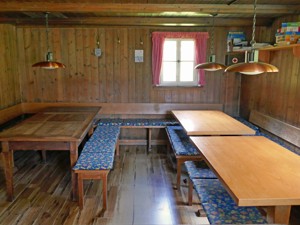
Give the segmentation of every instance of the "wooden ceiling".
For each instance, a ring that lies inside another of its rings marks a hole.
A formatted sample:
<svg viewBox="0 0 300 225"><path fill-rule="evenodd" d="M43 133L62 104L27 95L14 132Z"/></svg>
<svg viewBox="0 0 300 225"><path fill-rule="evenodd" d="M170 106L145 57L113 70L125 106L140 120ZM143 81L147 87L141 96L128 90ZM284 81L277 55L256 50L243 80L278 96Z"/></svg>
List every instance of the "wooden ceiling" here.
<svg viewBox="0 0 300 225"><path fill-rule="evenodd" d="M208 26L212 25L212 14L215 14L215 26L251 26L253 18L253 6L254 0L154 0L53 0L46 2L43 0L22 0L0 1L0 23L5 23L14 24L18 26L39 26L45 24L45 13L49 11L49 24L52 26L99 26L201 26ZM257 25L262 25L266 26L270 25L275 18L287 15L300 15L300 0L257 0Z"/></svg>

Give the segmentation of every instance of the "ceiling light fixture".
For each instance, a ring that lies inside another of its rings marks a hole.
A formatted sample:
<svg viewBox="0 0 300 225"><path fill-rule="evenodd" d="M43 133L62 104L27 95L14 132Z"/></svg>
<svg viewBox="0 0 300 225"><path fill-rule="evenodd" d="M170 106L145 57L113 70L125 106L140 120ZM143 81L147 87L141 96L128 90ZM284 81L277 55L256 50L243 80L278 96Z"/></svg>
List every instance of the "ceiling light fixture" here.
<svg viewBox="0 0 300 225"><path fill-rule="evenodd" d="M211 34L210 47L210 51L209 62L202 63L195 66L195 69L202 69L206 71L215 71L223 69L227 68L226 67L225 65L218 63L215 62L216 55L214 53L214 19L217 14L212 14L213 18L212 29Z"/></svg>
<svg viewBox="0 0 300 225"><path fill-rule="evenodd" d="M49 39L48 35L49 31L48 22L48 16L49 12L45 13L46 25L46 40L47 48L46 61L44 61L38 62L32 65L32 67L40 67L44 69L51 69L64 68L67 67L63 64L59 62L53 61L53 54L50 50L49 43Z"/></svg>
<svg viewBox="0 0 300 225"><path fill-rule="evenodd" d="M259 52L254 48L256 43L255 38L255 34L256 14L256 6L257 0L254 0L254 9L253 24L252 35L252 39L250 43L251 44L251 48L250 52L245 51L245 62L241 63L234 64L230 66L225 69L225 72L238 72L247 75L257 75L266 72L279 72L278 68L270 64L266 63L258 62L258 58L256 53Z"/></svg>

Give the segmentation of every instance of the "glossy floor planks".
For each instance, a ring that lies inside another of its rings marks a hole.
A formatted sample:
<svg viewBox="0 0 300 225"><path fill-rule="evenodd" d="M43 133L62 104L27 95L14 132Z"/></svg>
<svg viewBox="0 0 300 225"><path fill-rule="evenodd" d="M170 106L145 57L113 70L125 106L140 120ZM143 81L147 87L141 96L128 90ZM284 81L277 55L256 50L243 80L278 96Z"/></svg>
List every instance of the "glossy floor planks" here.
<svg viewBox="0 0 300 225"><path fill-rule="evenodd" d="M71 190L70 175L68 167L69 163L68 152L47 152L47 162L42 164L39 152L30 151L16 152L14 173L15 187L15 199L12 203L5 200L5 191L4 176L1 161L0 165L0 225L25 225L29 224L40 225L118 225L144 225L209 224L196 196L194 198L194 206L187 206L187 185L183 184L180 191L173 189L176 174L168 158L164 147L153 147L152 152L147 153L145 146L121 146L121 157L116 157L114 167L108 178L108 208L104 213L101 207L101 180L85 181L84 186L86 199L84 209L80 211L76 202L70 201ZM293 208L291 225L300 224L299 208ZM201 217L196 216L197 211L201 212Z"/></svg>

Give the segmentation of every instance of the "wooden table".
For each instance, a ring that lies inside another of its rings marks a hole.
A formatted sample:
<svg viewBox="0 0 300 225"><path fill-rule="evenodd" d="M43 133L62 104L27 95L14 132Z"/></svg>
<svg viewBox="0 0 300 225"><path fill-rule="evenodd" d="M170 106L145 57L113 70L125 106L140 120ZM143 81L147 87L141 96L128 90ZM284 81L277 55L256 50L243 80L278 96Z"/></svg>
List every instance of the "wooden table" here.
<svg viewBox="0 0 300 225"><path fill-rule="evenodd" d="M88 132L92 133L93 127L93 120L100 110L100 107L60 107L58 108L52 108L46 109L42 112L38 113L13 127L0 133L0 140L2 143L2 152L3 154L5 175L7 192L7 197L9 201L13 201L13 150L66 150L70 151L70 167L72 168L76 162L78 157L78 147ZM76 195L76 182L75 175L73 172L72 175L73 198L75 201Z"/></svg>
<svg viewBox="0 0 300 225"><path fill-rule="evenodd" d="M291 205L300 205L300 156L282 147L276 143L264 137L260 136L211 136L209 137L191 137L191 139L198 149L203 158L219 178L238 206L267 206L268 223L288 224L290 215Z"/></svg>
<svg viewBox="0 0 300 225"><path fill-rule="evenodd" d="M192 136L193 135L197 136L202 135L250 135L255 134L255 131L233 118L223 112L219 111L203 110L175 110L171 112L177 119L183 127L188 135Z"/></svg>

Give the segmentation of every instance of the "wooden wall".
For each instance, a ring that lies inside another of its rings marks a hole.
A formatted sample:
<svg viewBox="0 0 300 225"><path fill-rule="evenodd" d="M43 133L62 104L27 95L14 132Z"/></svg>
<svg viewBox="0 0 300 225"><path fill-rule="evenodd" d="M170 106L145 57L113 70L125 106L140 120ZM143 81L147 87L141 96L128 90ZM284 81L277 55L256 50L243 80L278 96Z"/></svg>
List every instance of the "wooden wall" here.
<svg viewBox="0 0 300 225"><path fill-rule="evenodd" d="M241 106L240 111L242 116L247 118L251 110L253 109L293 125L300 127L300 58L294 57L292 49L288 50L275 51L271 53L270 63L277 66L280 72L276 73L263 74L256 76L242 76ZM271 28L258 33L258 38L261 42L269 39L274 41L275 37L274 36L276 29L280 27L282 22L300 21L300 15L298 16L282 18L274 23Z"/></svg>
<svg viewBox="0 0 300 225"><path fill-rule="evenodd" d="M151 33L160 29L143 27L139 28L126 27L76 28L50 28L50 48L54 53L54 59L66 63L67 69L51 70L46 70L31 67L32 64L43 59L46 51L45 28L18 27L17 32L20 69L20 79L23 102L64 102L121 103L221 103L225 105L225 111L230 114L237 115L239 106L239 93L240 77L235 75L225 75L221 72L208 72L206 77L207 83L205 87L197 88L189 88L183 87L173 88L152 86L151 69ZM226 38L228 30L241 30L241 28L217 28L215 30L215 47L218 61L224 62L226 49ZM134 49L144 49L144 63L138 63L134 62ZM92 54L95 46L98 37L103 54L99 59ZM173 31L207 31L207 28L183 29L174 28Z"/></svg>
<svg viewBox="0 0 300 225"><path fill-rule="evenodd" d="M21 102L20 86L18 74L17 67L18 61L18 57L16 37L16 28L11 25L0 25L0 53L1 51L0 58L0 109L3 109Z"/></svg>

